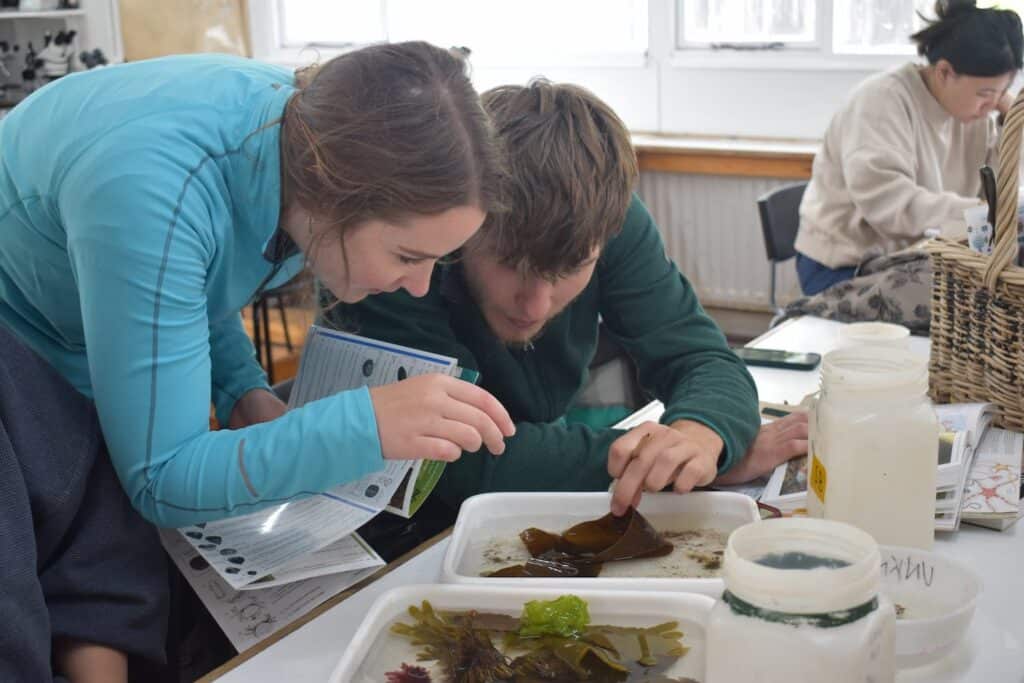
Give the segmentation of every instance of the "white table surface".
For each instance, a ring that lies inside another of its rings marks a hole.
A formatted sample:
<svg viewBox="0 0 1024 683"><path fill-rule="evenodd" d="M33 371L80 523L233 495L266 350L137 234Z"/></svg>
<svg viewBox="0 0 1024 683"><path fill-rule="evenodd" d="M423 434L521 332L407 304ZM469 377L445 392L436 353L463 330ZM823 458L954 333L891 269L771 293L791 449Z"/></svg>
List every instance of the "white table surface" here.
<svg viewBox="0 0 1024 683"><path fill-rule="evenodd" d="M1003 532L967 526L952 534L937 534L935 551L972 566L983 579L984 588L966 638L942 659L926 667L900 671L896 679L901 683L1024 683L1024 531L1024 520ZM276 683L280 681L326 681L376 596L391 588L414 583L438 583L443 556L450 540L445 539L216 680L225 683ZM804 318L787 322L752 341L751 346L799 351L825 352L836 347L841 324L814 318ZM818 372L760 368L751 368L762 401L795 403L818 389ZM912 351L928 354L928 339L914 337L911 341Z"/></svg>

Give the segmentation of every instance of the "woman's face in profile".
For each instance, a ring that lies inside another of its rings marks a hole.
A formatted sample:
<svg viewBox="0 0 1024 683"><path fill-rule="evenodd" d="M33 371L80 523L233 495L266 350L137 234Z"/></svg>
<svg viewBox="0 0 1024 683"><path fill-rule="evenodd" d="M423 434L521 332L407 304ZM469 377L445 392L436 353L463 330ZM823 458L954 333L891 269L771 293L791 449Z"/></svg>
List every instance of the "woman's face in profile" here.
<svg viewBox="0 0 1024 683"><path fill-rule="evenodd" d="M957 74L945 60L941 60L936 66L940 91L936 96L940 103L948 113L960 122L967 123L983 118L994 111L1013 80L1014 72L988 77L963 75Z"/></svg>
<svg viewBox="0 0 1024 683"><path fill-rule="evenodd" d="M486 215L481 209L471 204L451 208L436 214L413 214L399 220L367 220L343 232L331 224L305 218L308 228L304 230L301 218L286 228L305 255L311 271L338 299L346 303L355 303L370 295L404 289L416 297L424 296L429 289L432 270L438 259L462 246L480 227Z"/></svg>

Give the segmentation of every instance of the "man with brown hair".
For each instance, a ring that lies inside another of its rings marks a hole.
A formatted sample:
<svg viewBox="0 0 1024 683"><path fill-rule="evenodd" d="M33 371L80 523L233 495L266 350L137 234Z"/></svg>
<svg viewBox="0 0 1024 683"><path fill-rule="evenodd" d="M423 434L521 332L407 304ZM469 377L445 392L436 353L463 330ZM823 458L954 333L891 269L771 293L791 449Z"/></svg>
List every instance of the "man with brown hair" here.
<svg viewBox="0 0 1024 683"><path fill-rule="evenodd" d="M509 175L502 199L508 211L489 215L482 229L448 262L435 269L429 293L419 300L401 291L333 309L327 319L364 335L457 357L461 365L481 371L481 384L505 405L517 426L500 458L464 458L448 466L435 494L455 509L467 496L486 491L558 490L569 491L602 490L617 479L612 510L620 515L645 492L671 487L682 493L731 471L726 480L742 481L767 471L805 445L806 424L798 421L785 434L769 433L760 451L743 458L759 427L756 386L742 362L731 352L721 331L703 311L691 286L667 257L659 233L645 206L633 193L639 172L627 129L608 106L582 87L536 80L527 85L498 87L481 98L506 149ZM666 404L661 424L647 423L626 432L567 423L564 418L584 384L597 346L599 321L636 363L641 384Z"/></svg>

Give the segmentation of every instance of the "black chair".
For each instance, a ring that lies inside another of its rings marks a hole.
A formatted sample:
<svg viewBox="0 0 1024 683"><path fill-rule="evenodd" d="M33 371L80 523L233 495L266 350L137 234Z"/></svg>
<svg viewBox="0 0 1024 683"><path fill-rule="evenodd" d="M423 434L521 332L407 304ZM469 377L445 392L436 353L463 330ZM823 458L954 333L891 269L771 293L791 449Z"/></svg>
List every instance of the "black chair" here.
<svg viewBox="0 0 1024 683"><path fill-rule="evenodd" d="M770 287L770 303L774 313L772 326L780 319L784 312L776 300L777 268L779 264L796 256L794 245L799 225L799 208L807 183L801 182L776 189L760 197L757 201L767 258L771 264Z"/></svg>
<svg viewBox="0 0 1024 683"><path fill-rule="evenodd" d="M283 330L285 346L289 352L295 351L289 329L286 314L286 305L299 303L308 297L312 287L312 275L305 269L293 279L281 286L261 293L251 304L253 329L253 340L257 355L257 360L267 372L269 383L273 385L275 381L272 353L273 344L270 332L269 310L272 305L278 310Z"/></svg>

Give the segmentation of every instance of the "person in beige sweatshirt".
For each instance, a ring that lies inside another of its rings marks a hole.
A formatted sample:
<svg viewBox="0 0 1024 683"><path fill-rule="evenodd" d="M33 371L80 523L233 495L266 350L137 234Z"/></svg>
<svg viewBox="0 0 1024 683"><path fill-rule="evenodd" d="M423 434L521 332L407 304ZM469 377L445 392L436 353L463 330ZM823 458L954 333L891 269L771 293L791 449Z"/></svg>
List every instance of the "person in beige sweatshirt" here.
<svg viewBox="0 0 1024 683"><path fill-rule="evenodd" d="M1013 11L977 8L974 2L939 2L936 8L937 19L911 37L928 63L925 67L910 63L868 79L857 87L829 125L800 208L800 224L796 242L798 275L803 293L809 296L856 275L858 265L870 258L905 248L921 239L929 229L944 230L963 222L963 210L980 203L979 167L994 163L997 126L993 113L1004 114L1013 100L1007 91L1022 63L1022 31L1020 18Z"/></svg>

